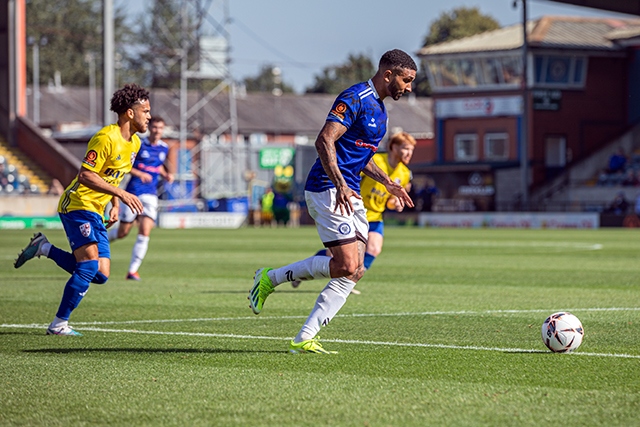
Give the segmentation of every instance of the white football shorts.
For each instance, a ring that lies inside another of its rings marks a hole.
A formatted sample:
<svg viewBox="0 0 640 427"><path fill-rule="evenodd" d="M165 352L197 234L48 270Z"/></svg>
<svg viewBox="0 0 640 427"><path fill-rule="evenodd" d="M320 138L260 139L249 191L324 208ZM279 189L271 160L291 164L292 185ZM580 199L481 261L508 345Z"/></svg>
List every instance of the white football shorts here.
<svg viewBox="0 0 640 427"><path fill-rule="evenodd" d="M140 215L146 216L150 218L155 221L157 220L158 198L156 195L150 194L143 194L138 196L143 205L143 213ZM128 206L121 202L120 205L120 211L119 218L121 222L131 223L134 222L138 215L131 210Z"/></svg>
<svg viewBox="0 0 640 427"><path fill-rule="evenodd" d="M319 236L325 247L329 248L342 245L360 240L366 244L368 235L368 222L366 216L366 210L362 200L352 197L351 202L354 208L354 212L348 216L344 216L340 211L334 212L336 204L336 189L332 188L321 192L313 192L305 191L305 198L309 214L315 221Z"/></svg>

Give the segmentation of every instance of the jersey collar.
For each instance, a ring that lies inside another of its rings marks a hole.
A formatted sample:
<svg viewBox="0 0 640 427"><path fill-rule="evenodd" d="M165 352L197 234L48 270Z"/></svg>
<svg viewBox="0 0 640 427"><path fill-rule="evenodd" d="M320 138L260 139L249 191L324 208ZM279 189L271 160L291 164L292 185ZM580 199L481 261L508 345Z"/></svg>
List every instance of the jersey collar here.
<svg viewBox="0 0 640 427"><path fill-rule="evenodd" d="M371 88L376 99L380 99L379 94L378 94L376 89L372 81L372 79L369 79L367 83Z"/></svg>
<svg viewBox="0 0 640 427"><path fill-rule="evenodd" d="M146 137L145 137L141 140L143 145L153 146L153 145L150 140L148 136ZM163 142L163 140L158 140L158 143L155 145L161 145L159 144Z"/></svg>

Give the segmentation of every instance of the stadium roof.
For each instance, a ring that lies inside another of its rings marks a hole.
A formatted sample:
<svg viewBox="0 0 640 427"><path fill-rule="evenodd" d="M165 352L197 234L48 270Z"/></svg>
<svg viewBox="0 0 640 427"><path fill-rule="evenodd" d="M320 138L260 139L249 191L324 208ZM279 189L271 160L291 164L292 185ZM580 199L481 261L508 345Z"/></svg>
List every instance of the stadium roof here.
<svg viewBox="0 0 640 427"><path fill-rule="evenodd" d="M554 2L575 5L610 11L635 15L640 15L640 0L548 0Z"/></svg>
<svg viewBox="0 0 640 427"><path fill-rule="evenodd" d="M635 38L640 35L640 19L591 18L573 17L546 16L536 20L528 22L528 42L530 47L576 49L614 51L622 49L624 44L622 41ZM464 38L425 47L418 52L419 55L437 55L463 53L500 51L518 49L523 45L522 28L522 23L510 26Z"/></svg>
<svg viewBox="0 0 640 427"><path fill-rule="evenodd" d="M236 98L238 133L244 135L256 133L317 136L335 99L335 95L315 94L298 95L294 94L286 94L275 96L269 93L247 93ZM90 89L83 87L65 87L62 91L43 88L41 92L40 110L41 126L56 128L62 124L77 123L90 137L95 128L88 129L90 105ZM432 98L410 96L402 98L398 101L385 102L389 115L389 130L400 128L412 134L431 134L433 130ZM173 91L165 89L151 89L150 94L153 115L163 117L167 125L178 128L180 113L176 95ZM220 113L228 110L229 97L225 94L220 94L209 101L203 110L194 117L202 132L209 133L223 124L228 118ZM190 91L188 95L188 105L194 105L203 95L197 91ZM28 113L32 114L32 93L28 93ZM98 105L94 117L102 117L101 105ZM96 94L97 99L101 99L102 91L98 90ZM190 129L196 123L189 123Z"/></svg>

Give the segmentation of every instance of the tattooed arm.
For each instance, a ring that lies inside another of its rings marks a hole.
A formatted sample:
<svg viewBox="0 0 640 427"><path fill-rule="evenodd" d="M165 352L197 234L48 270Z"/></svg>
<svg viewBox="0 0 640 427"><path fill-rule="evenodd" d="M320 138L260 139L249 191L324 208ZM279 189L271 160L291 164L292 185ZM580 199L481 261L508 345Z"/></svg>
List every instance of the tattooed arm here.
<svg viewBox="0 0 640 427"><path fill-rule="evenodd" d="M342 215L350 215L353 211L353 206L349 197L355 197L361 199L360 195L348 187L344 178L338 167L336 154L335 143L348 129L340 123L327 121L318 135L315 145L319 158L324 169L330 179L336 187L336 206L333 208L335 213L339 208Z"/></svg>

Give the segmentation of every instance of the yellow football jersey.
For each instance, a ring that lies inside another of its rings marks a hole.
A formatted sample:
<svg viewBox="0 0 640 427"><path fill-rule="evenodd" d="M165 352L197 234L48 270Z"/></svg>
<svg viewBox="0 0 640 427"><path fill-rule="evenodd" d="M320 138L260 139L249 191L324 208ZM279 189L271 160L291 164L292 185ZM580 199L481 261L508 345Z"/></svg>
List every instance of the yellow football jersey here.
<svg viewBox="0 0 640 427"><path fill-rule="evenodd" d="M109 184L117 188L126 173L130 172L134 161L140 148L141 142L137 134L132 135L131 141L125 140L122 136L120 128L116 123L103 128L90 139L85 156L82 162L83 167L96 173ZM77 176L66 189L59 202L58 212L63 213L79 210L91 211L103 215L106 206L113 196L93 190L78 182Z"/></svg>
<svg viewBox="0 0 640 427"><path fill-rule="evenodd" d="M361 194L365 206L367 210L367 218L368 222L383 221L382 215L385 209L390 196L384 185L363 174L361 181ZM387 153L376 153L373 157L373 161L395 182L404 187L408 185L411 180L412 176L410 169L400 161L393 170L389 163Z"/></svg>

